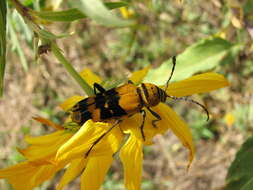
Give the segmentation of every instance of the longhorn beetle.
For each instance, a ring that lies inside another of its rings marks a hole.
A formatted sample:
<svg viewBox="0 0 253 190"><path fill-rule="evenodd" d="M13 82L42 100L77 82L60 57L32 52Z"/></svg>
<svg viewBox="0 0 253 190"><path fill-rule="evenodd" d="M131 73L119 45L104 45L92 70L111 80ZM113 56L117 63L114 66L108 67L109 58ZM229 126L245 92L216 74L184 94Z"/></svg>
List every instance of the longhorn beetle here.
<svg viewBox="0 0 253 190"><path fill-rule="evenodd" d="M145 142L144 126L146 115L146 111L142 108L146 108L156 119L152 121L153 127L156 127L156 123L162 119L159 114L152 110L152 107L157 105L161 102L165 102L168 97L174 100L182 100L191 102L196 104L203 108L207 115L207 121L209 118L209 114L207 109L201 104L193 100L186 97L177 97L169 95L166 92L169 82L173 75L175 69L176 63L176 59L175 55L172 59L173 66L168 80L167 80L164 90L155 85L150 83L141 83L139 87L133 84L131 81L118 87L106 90L100 85L94 82L94 95L86 98L80 101L73 106L70 111L72 120L74 122L81 126L88 120L91 119L95 122L104 122L108 121L112 119L116 119L115 123L94 142L86 154L87 156L95 145L108 133L126 117L129 117L137 113L141 113L143 118L140 128L143 139Z"/></svg>

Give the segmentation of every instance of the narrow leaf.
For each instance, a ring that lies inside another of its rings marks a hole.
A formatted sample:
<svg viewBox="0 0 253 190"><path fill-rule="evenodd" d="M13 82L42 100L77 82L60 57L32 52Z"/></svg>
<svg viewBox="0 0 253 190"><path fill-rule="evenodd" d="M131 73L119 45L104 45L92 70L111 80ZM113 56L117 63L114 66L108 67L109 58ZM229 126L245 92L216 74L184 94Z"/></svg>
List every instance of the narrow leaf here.
<svg viewBox="0 0 253 190"><path fill-rule="evenodd" d="M86 16L77 9L75 7L74 9L70 9L62 11L34 11L34 14L42 19L50 21L67 22L71 22L79 19L86 18Z"/></svg>
<svg viewBox="0 0 253 190"><path fill-rule="evenodd" d="M121 7L125 7L129 5L127 2L120 1L118 2L105 2L104 4L107 8L111 10L112 9L120 8Z"/></svg>
<svg viewBox="0 0 253 190"><path fill-rule="evenodd" d="M31 6L32 5L34 0L25 0L23 3L24 6Z"/></svg>
<svg viewBox="0 0 253 190"><path fill-rule="evenodd" d="M26 57L22 48L21 47L20 41L18 40L17 33L14 26L15 20L12 20L10 13L8 13L8 29L11 43L12 47L12 51L16 51L20 59L20 61L24 70L27 71L28 71L28 65Z"/></svg>
<svg viewBox="0 0 253 190"><path fill-rule="evenodd" d="M39 29L41 30L38 30L38 35L43 38L49 40L54 40L59 38L63 38L72 35L70 34L64 34L56 35L50 32L43 29Z"/></svg>
<svg viewBox="0 0 253 190"><path fill-rule="evenodd" d="M78 8L82 13L86 15L90 18L97 22L99 24L110 27L124 27L129 26L134 24L134 21L124 20L120 18L119 18L111 13L100 0L81 0L81 4L80 8Z"/></svg>
<svg viewBox="0 0 253 190"><path fill-rule="evenodd" d="M70 9L62 11L35 11L33 12L34 14L42 19L50 21L61 22L70 22L81 19L86 18L87 18L87 16L76 8L72 8L74 9ZM108 9L112 9L119 8L125 6L129 5L128 4L124 2L109 2L105 3L105 5Z"/></svg>
<svg viewBox="0 0 253 190"><path fill-rule="evenodd" d="M0 2L0 96L2 96L3 92L4 72L5 70L6 58L6 27L7 7L6 2L7 1L3 0L1 1Z"/></svg>
<svg viewBox="0 0 253 190"><path fill-rule="evenodd" d="M233 44L223 39L214 37L216 38L211 38L202 40L196 43L189 47L181 54L177 58L177 62L174 74L171 80L176 81L181 80L187 78L191 76L195 73L200 72L207 71L222 63L222 64L229 63L228 60L231 62L235 56L237 56L242 46L237 44ZM169 77L172 66L171 59L169 59L162 64L159 68L151 70L148 74L145 81L148 82L152 82L158 85L163 85Z"/></svg>

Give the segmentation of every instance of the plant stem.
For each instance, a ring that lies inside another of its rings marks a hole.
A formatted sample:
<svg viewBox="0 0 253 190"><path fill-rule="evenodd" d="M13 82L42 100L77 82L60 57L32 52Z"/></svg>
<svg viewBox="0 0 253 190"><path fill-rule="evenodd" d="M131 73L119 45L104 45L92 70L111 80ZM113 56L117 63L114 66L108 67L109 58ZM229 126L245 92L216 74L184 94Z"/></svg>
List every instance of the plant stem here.
<svg viewBox="0 0 253 190"><path fill-rule="evenodd" d="M61 52L61 51L53 41L51 44L52 52L53 52L55 56L58 60L65 68L68 72L77 82L83 89L88 96L94 95L93 90L88 84L79 74L73 67L66 59L62 53Z"/></svg>

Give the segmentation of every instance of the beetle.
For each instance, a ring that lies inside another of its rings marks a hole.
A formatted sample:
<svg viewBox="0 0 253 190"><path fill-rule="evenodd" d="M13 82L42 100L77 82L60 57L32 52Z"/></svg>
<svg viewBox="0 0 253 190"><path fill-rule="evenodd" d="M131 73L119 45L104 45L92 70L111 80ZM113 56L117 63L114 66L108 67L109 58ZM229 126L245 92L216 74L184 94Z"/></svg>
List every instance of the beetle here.
<svg viewBox="0 0 253 190"><path fill-rule="evenodd" d="M170 98L176 100L182 100L189 101L198 105L202 107L205 111L207 115L207 121L209 118L209 114L207 109L201 104L193 100L186 97L177 97L168 95L166 92L170 80L174 72L176 63L176 59L175 55L172 59L173 65L170 76L165 85L165 89L162 89L154 84L148 83L141 83L140 86L137 86L130 81L129 82L118 87L107 90L97 83L94 83L94 95L86 98L76 103L70 110L71 114L72 121L76 123L81 126L88 120L91 119L95 122L107 122L113 119L117 121L112 126L96 140L86 154L86 157L93 147L109 132L125 118L133 115L137 113L142 113L143 119L140 128L143 140L145 141L144 126L146 115L146 111L142 108L146 108L155 118L152 122L153 127L156 127L156 123L162 119L159 114L152 110L151 108L157 105L161 102L166 102L167 98Z"/></svg>

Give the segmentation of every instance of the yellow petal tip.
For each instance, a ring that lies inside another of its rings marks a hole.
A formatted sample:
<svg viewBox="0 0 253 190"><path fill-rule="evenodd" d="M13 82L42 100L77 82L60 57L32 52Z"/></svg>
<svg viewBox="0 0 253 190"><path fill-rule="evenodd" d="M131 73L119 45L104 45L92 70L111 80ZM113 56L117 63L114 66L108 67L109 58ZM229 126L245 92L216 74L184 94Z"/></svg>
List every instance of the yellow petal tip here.
<svg viewBox="0 0 253 190"><path fill-rule="evenodd" d="M85 98L82 96L73 96L69 98L59 105L59 107L65 111L69 111L69 109L73 107L75 104Z"/></svg>
<svg viewBox="0 0 253 190"><path fill-rule="evenodd" d="M36 121L41 123L42 124L46 125L55 129L56 130L64 130L64 128L60 125L53 122L52 121L42 117L36 116L32 117L32 119Z"/></svg>

